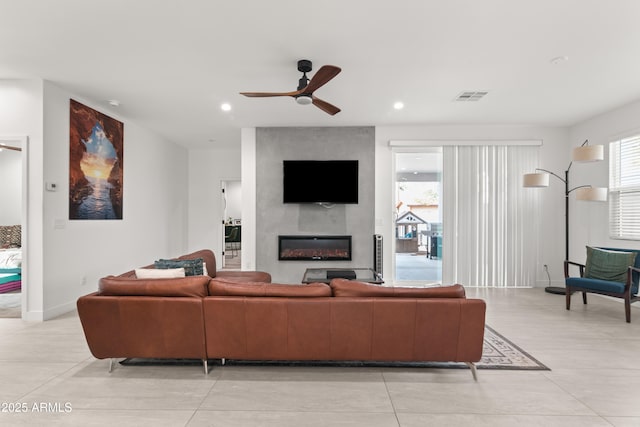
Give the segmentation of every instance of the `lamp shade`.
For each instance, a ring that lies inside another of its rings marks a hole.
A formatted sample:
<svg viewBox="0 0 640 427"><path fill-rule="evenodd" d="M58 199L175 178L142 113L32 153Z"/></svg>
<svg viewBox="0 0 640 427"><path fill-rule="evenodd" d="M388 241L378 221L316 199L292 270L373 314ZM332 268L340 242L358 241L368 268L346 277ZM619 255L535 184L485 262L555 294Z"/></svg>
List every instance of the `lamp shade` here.
<svg viewBox="0 0 640 427"><path fill-rule="evenodd" d="M583 146L573 148L572 156L572 160L578 162L585 162L600 161L604 159L604 145L585 145Z"/></svg>
<svg viewBox="0 0 640 427"><path fill-rule="evenodd" d="M593 201L606 201L607 197L608 189L599 187L584 187L576 189L576 200Z"/></svg>
<svg viewBox="0 0 640 427"><path fill-rule="evenodd" d="M531 173L523 175L523 187L549 187L549 173Z"/></svg>

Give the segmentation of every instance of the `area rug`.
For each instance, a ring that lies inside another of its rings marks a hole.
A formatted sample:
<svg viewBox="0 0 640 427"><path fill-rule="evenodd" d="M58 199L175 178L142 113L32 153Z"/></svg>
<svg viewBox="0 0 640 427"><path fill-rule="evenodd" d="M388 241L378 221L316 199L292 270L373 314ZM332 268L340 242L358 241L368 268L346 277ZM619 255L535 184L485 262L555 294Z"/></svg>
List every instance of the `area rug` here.
<svg viewBox="0 0 640 427"><path fill-rule="evenodd" d="M476 365L477 369L500 370L551 370L516 345L488 326L485 329L482 358ZM225 364L236 366L322 366L355 367L405 367L428 368L461 369L469 369L465 363L447 362L382 362L360 361L251 361L227 359ZM202 365L202 361L190 359L152 359L130 358L119 362L124 365L138 366L173 365ZM221 360L211 360L209 365L221 365Z"/></svg>

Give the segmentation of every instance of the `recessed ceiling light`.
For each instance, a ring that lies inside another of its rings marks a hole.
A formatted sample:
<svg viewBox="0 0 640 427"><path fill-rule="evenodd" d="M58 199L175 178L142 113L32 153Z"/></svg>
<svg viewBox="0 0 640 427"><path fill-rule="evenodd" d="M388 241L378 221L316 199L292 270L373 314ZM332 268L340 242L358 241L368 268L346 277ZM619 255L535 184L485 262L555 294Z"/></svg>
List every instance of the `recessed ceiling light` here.
<svg viewBox="0 0 640 427"><path fill-rule="evenodd" d="M231 105L228 103L225 103L221 104L221 109L224 111L230 111L231 109Z"/></svg>
<svg viewBox="0 0 640 427"><path fill-rule="evenodd" d="M112 100L108 100L109 105L113 106L114 107L119 107L121 102L115 99L110 99Z"/></svg>
<svg viewBox="0 0 640 427"><path fill-rule="evenodd" d="M393 106L395 110L400 110L404 108L404 104L401 102L395 102Z"/></svg>
<svg viewBox="0 0 640 427"><path fill-rule="evenodd" d="M552 58L550 61L551 64L556 65L560 64L564 62L568 61L569 57L567 56L559 56Z"/></svg>

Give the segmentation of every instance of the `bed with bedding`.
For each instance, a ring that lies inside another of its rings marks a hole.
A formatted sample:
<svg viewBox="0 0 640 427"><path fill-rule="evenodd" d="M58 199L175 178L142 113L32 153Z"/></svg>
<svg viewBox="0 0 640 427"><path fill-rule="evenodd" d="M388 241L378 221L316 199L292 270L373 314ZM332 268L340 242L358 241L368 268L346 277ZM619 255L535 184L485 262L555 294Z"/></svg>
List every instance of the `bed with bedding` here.
<svg viewBox="0 0 640 427"><path fill-rule="evenodd" d="M21 289L21 274L22 260L21 237L21 229L20 225L13 225L11 226L0 226L0 293L5 293L15 291Z"/></svg>

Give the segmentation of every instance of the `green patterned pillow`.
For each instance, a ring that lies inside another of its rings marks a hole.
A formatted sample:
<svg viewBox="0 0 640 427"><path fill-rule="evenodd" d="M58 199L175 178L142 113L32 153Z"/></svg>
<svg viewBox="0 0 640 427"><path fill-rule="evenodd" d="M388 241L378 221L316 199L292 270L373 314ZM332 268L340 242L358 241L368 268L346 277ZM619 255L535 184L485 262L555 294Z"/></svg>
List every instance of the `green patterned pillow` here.
<svg viewBox="0 0 640 427"><path fill-rule="evenodd" d="M154 266L158 269L165 269L184 268L186 276L199 276L204 274L203 269L203 258L195 258L197 259L183 260L172 260L162 259L155 261Z"/></svg>
<svg viewBox="0 0 640 427"><path fill-rule="evenodd" d="M636 253L634 252L613 251L595 248L587 246L587 257L584 277L617 282L626 282L628 267L634 265Z"/></svg>

